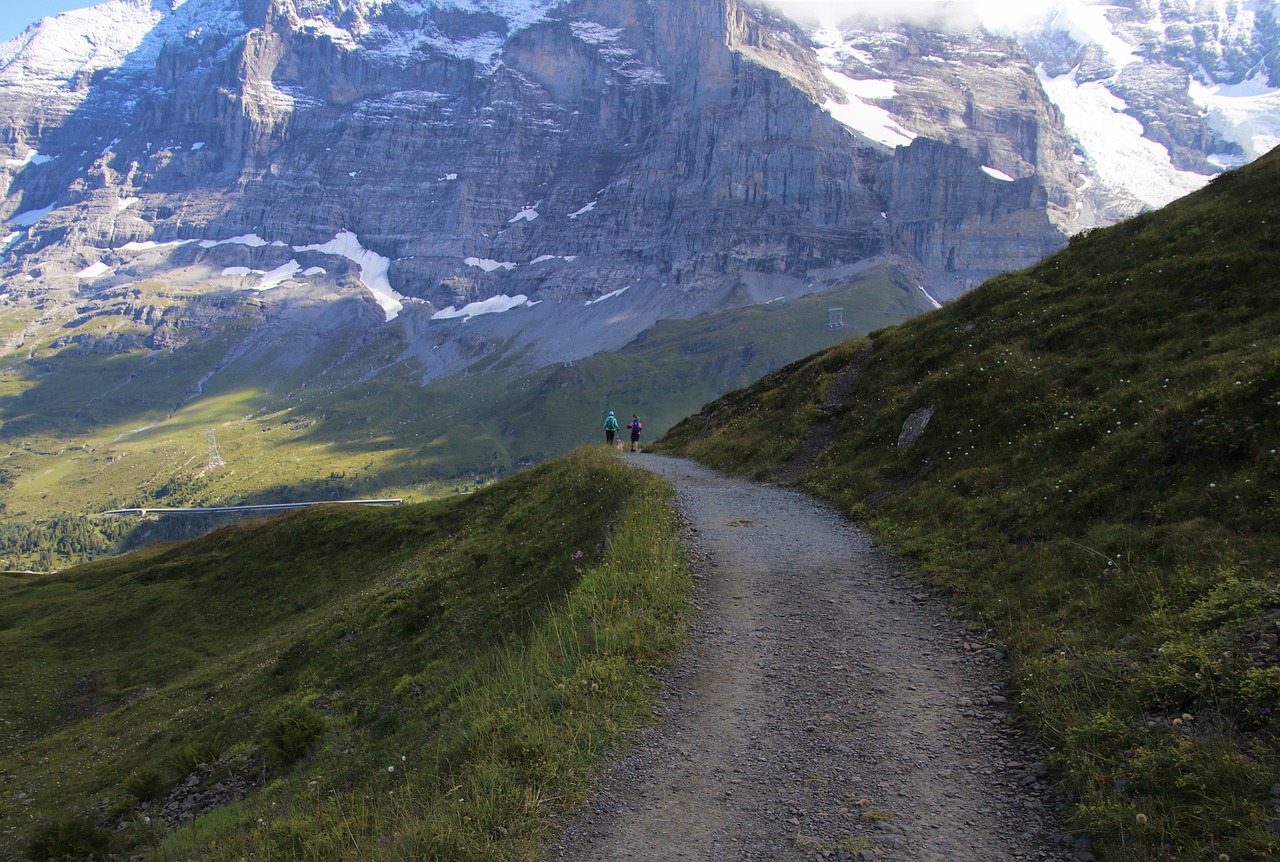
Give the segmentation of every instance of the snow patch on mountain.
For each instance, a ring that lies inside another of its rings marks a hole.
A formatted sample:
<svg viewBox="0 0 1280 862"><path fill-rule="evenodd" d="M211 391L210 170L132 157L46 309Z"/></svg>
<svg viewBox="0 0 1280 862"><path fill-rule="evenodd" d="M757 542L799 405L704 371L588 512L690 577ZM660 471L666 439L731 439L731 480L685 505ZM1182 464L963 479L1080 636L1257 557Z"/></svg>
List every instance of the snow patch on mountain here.
<svg viewBox="0 0 1280 862"><path fill-rule="evenodd" d="M816 47L816 53L824 75L837 92L843 96L842 100L828 98L821 107L845 127L871 140L889 147L908 146L917 135L903 127L889 111L874 102L892 99L896 94L895 83L886 77L875 79L857 79L845 73L846 63L850 61L874 71L873 58L868 53L857 49L848 44L843 34L835 28L826 28L812 34Z"/></svg>
<svg viewBox="0 0 1280 862"><path fill-rule="evenodd" d="M1084 156L1086 173L1100 183L1119 191L1127 191L1149 208L1158 208L1203 186L1209 177L1192 172L1178 170L1172 165L1167 148L1144 137L1142 123L1122 112L1127 105L1100 82L1078 83L1074 73L1049 78L1041 69L1040 80L1047 94L1062 111L1066 124L1076 139Z"/></svg>
<svg viewBox="0 0 1280 862"><path fill-rule="evenodd" d="M293 280L302 268L296 260L292 260L270 271L257 270L242 266L225 267L220 274L225 277L247 277L253 275L262 276L256 283L240 288L244 290L251 290L257 292L264 292L275 288L287 281Z"/></svg>
<svg viewBox="0 0 1280 862"><path fill-rule="evenodd" d="M1225 139L1240 146L1244 153L1243 157L1216 157L1217 164L1225 168L1237 167L1268 152L1280 143L1280 89L1269 88L1261 75L1256 75L1242 83L1207 86L1193 79L1190 89L1191 98L1205 111L1208 124Z"/></svg>
<svg viewBox="0 0 1280 862"><path fill-rule="evenodd" d="M260 292L272 289L287 281L292 280L301 270L300 264L295 260L291 260L286 263L264 274L260 282L254 289Z"/></svg>
<svg viewBox="0 0 1280 862"><path fill-rule="evenodd" d="M1259 10L1275 3L1252 0L1198 0L1192 3L1117 4L1108 0L1051 0L1018 4L990 2L949 3L922 1L888 7L872 0L776 1L771 4L803 23L833 94L822 107L853 132L890 147L909 144L917 134L892 113L894 98L902 98L903 82L896 82L891 52L869 52L848 37L851 32L874 33L886 44L902 39L887 22L901 21L912 26L957 33L974 32L978 27L1018 41L1040 66L1039 77L1049 98L1061 110L1068 133L1077 141L1086 181L1106 190L1099 199L1118 198L1121 203L1110 215L1162 205L1205 184L1210 166L1233 168L1259 157L1280 142L1280 90L1267 85L1280 76L1265 49L1280 32ZM1242 153L1197 153L1193 125L1198 114L1219 139L1239 147ZM1122 95L1150 81L1175 84L1171 90L1150 94L1150 102L1128 104ZM1178 73L1185 72L1190 90L1177 89ZM851 25L866 19L878 22L868 30ZM1202 172L1192 171L1198 155L1207 159Z"/></svg>
<svg viewBox="0 0 1280 862"><path fill-rule="evenodd" d="M0 85L27 87L50 81L67 81L78 71L95 71L118 68L132 52L136 51L147 34L165 17L151 2L110 1L90 8L74 10L38 22L14 39L0 45Z"/></svg>
<svg viewBox="0 0 1280 862"><path fill-rule="evenodd" d="M466 257L463 262L467 266L477 267L481 269L485 272L492 272L500 268L508 271L516 268L517 264L513 262L500 262L494 259L473 257Z"/></svg>
<svg viewBox="0 0 1280 862"><path fill-rule="evenodd" d="M44 155L35 150L30 150L23 159L6 159L6 166L11 168L20 169L29 164L39 165L47 163L57 157Z"/></svg>
<svg viewBox="0 0 1280 862"><path fill-rule="evenodd" d="M890 80L856 80L830 68L823 68L824 75L843 94L847 101L842 103L829 98L821 107L836 120L851 130L871 140L889 147L908 146L917 136L901 126L888 110L872 103L876 100L889 100L895 95L895 84Z"/></svg>
<svg viewBox="0 0 1280 862"><path fill-rule="evenodd" d="M590 306L618 296L622 294L628 290L631 286L627 286L603 295L594 299L585 302L585 306Z"/></svg>
<svg viewBox="0 0 1280 862"><path fill-rule="evenodd" d="M575 21L570 23L570 27L576 38L586 44L593 46L605 60L609 62L617 72L635 82L650 85L666 84L666 79L662 72L639 61L632 50L626 47L623 42L625 34L622 29L608 27L592 21Z"/></svg>
<svg viewBox="0 0 1280 862"><path fill-rule="evenodd" d="M1160 206L1206 183L1208 176L1174 168L1167 148L1150 140L1123 100L1114 94L1125 69L1139 63L1155 68L1183 68L1188 76L1189 88L1183 98L1201 111L1205 124L1225 141L1238 145L1244 154L1209 153L1208 161L1222 168L1237 167L1260 156L1280 142L1280 90L1268 86L1263 68L1257 3L1231 0L1208 0L1190 5L1145 4L1136 14L1105 2L1063 2L1034 27L1023 27L1014 34L1035 55L1047 45L1075 45L1079 50L1074 69L1039 73L1048 95L1063 112L1066 126L1079 143L1087 169L1099 183L1128 191L1149 206ZM1096 52L1092 61L1086 51Z"/></svg>
<svg viewBox="0 0 1280 862"><path fill-rule="evenodd" d="M277 241L273 243L269 243L265 240L255 234L246 234L223 240L202 240L199 244L201 248L207 249L216 247L221 245L232 244L244 245L253 248L258 248L271 244L284 247L285 243Z"/></svg>
<svg viewBox="0 0 1280 862"><path fill-rule="evenodd" d="M1138 59L1134 46L1117 34L1107 14L1113 8L1109 5L1073 3L1065 6L1049 18L1045 29L1062 31L1069 35L1075 43L1083 46L1096 45L1101 51L1114 70L1118 71Z"/></svg>
<svg viewBox="0 0 1280 862"><path fill-rule="evenodd" d="M36 224L56 208L56 202L42 208L23 212L9 219L8 224L19 227L30 227Z"/></svg>
<svg viewBox="0 0 1280 862"><path fill-rule="evenodd" d="M74 85L77 80L117 69L144 81L154 73L157 59L166 42L220 34L243 34L247 29L237 0L179 0L164 4L147 0L110 0L91 7L69 11L50 18L44 18L13 39L0 45L0 92L37 98L55 91L62 110L72 110L83 101L90 89Z"/></svg>
<svg viewBox="0 0 1280 862"><path fill-rule="evenodd" d="M164 248L176 247L190 243L193 240L175 240L166 242L148 241L129 241L114 251L146 251Z"/></svg>
<svg viewBox="0 0 1280 862"><path fill-rule="evenodd" d="M332 240L323 244L293 247L295 251L316 251L348 258L360 268L360 282L373 296L378 305L383 309L387 321L395 319L403 308L404 297L391 287L388 275L391 260L362 246L356 234L350 231L342 231Z"/></svg>
<svg viewBox="0 0 1280 862"><path fill-rule="evenodd" d="M596 45L603 45L616 43L624 35L620 29L606 27L598 23L587 21L575 21L570 24L571 30L578 39L586 43Z"/></svg>
<svg viewBox="0 0 1280 862"><path fill-rule="evenodd" d="M535 304L529 302L527 295L519 294L515 296L497 295L486 300L469 303L460 308L450 306L437 312L432 316L432 320L462 318L463 320L482 315L500 313Z"/></svg>
<svg viewBox="0 0 1280 862"><path fill-rule="evenodd" d="M552 9L563 4L566 0L390 0L357 0L353 23L345 31L336 23L323 18L307 19L306 24L315 31L327 35L342 47L358 47L385 60L406 64L418 61L424 48L455 58L473 61L483 67L492 67L510 36L545 19ZM480 32L456 33L441 29L436 11L452 12L457 18L470 17L476 21L491 20L488 28Z"/></svg>
<svg viewBox="0 0 1280 862"><path fill-rule="evenodd" d="M80 271L76 273L76 277L84 279L94 279L114 272L107 264L99 261L89 265Z"/></svg>

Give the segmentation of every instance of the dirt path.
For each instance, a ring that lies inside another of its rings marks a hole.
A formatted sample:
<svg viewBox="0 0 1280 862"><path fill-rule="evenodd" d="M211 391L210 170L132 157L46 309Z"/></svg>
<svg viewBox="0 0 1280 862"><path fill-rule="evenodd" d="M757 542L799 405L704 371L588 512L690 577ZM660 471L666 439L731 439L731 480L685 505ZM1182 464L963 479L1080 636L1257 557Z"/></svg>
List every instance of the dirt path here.
<svg viewBox="0 0 1280 862"><path fill-rule="evenodd" d="M689 462L644 455L631 457L676 485L700 588L691 644L667 676L657 723L612 770L600 794L561 835L551 858L563 860L790 860L794 859L983 860L1088 858L1088 854L1058 843L1042 765L1024 750L1006 714L999 656L948 617L943 603L900 575L901 567L842 516L797 492L725 477Z"/></svg>

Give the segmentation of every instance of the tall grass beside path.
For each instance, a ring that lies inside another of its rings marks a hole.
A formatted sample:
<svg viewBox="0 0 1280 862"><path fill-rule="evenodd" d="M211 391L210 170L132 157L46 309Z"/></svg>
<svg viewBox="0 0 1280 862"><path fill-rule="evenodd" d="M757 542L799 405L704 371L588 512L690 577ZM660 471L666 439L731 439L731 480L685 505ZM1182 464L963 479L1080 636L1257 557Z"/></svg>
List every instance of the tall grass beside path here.
<svg viewBox="0 0 1280 862"><path fill-rule="evenodd" d="M207 859L356 860L533 860L539 858L557 819L586 799L603 756L621 745L628 733L650 719L657 682L653 672L683 641L692 583L684 558L670 489L654 476L629 477L635 489L617 499L616 520L598 555L585 552L579 580L523 634L501 639L469 665L454 682L455 697L430 728L404 728L402 754L368 762L367 780L352 787L333 787L326 779L323 761L337 752L322 755L306 773L272 786L219 835L197 828L177 833L157 850L155 860ZM583 450L572 455L608 475L625 468L610 455Z"/></svg>
<svg viewBox="0 0 1280 862"><path fill-rule="evenodd" d="M0 594L0 676L13 684L0 685L0 773L8 782L0 801L0 861L144 857L150 860L521 860L537 858L556 820L587 795L603 754L623 744L629 731L651 718L655 673L684 638L691 588L669 486L593 446L498 482L475 494L410 507L311 509L9 585Z"/></svg>

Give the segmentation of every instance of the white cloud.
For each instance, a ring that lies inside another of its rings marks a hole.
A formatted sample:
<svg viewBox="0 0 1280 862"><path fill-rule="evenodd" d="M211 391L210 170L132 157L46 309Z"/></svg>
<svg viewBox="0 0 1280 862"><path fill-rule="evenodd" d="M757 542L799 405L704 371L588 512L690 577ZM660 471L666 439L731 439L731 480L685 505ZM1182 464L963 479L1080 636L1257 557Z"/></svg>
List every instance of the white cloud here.
<svg viewBox="0 0 1280 862"><path fill-rule="evenodd" d="M763 3L802 23L834 26L853 18L910 22L950 30L974 29L980 25L997 32L1007 32L1031 25L1067 5L1066 0L898 0L892 4L879 0L761 0ZM1103 5L1103 1L1076 0L1072 5Z"/></svg>

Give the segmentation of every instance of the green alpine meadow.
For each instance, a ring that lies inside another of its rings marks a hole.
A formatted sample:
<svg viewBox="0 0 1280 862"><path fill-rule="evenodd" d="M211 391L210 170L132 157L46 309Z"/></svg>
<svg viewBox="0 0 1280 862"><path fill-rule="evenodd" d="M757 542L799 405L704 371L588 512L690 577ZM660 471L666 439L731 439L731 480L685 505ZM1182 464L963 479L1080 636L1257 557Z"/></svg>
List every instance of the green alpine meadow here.
<svg viewBox="0 0 1280 862"><path fill-rule="evenodd" d="M529 368L518 349L501 343L469 372L422 382L424 369L405 332L390 326L338 357L316 357L298 367L296 358L318 352L311 339L245 352L235 320L178 348L156 351L139 347L108 359L86 352L59 326L40 327L34 348L0 358L0 570L51 571L158 540L187 538L226 522L207 515L139 522L97 516L110 509L238 505L368 498L433 499L465 491L602 438L599 430L606 410L642 415L646 442L719 393L750 383L760 375L848 337L901 321L930 307L926 296L892 267L847 278L822 295L729 310L685 320L663 320L618 352L597 354L566 364ZM144 281L132 288L155 302L174 302L172 287ZM84 327L132 327L124 316L97 316ZM845 328L828 327L828 306L834 302L844 307ZM197 393L189 383L207 377Z"/></svg>
<svg viewBox="0 0 1280 862"><path fill-rule="evenodd" d="M1159 211L1075 237L1067 249L1026 270L996 278L945 308L817 354L707 405L669 432L657 448L760 478L799 476L802 487L869 525L880 542L912 560L918 577L948 593L967 617L1002 645L1011 664L1011 690L1026 731L1038 740L1071 799L1071 826L1094 837L1093 853L1103 860L1266 860L1280 855L1280 402L1280 153L1274 153Z"/></svg>
<svg viewBox="0 0 1280 862"><path fill-rule="evenodd" d="M124 859L535 859L552 818L583 798L597 764L650 713L657 667L681 641L691 588L667 487L597 448L582 450L469 495L396 508L316 507L276 518L239 523L186 543L159 545L47 576L7 577L0 588L0 770L0 859Z"/></svg>

